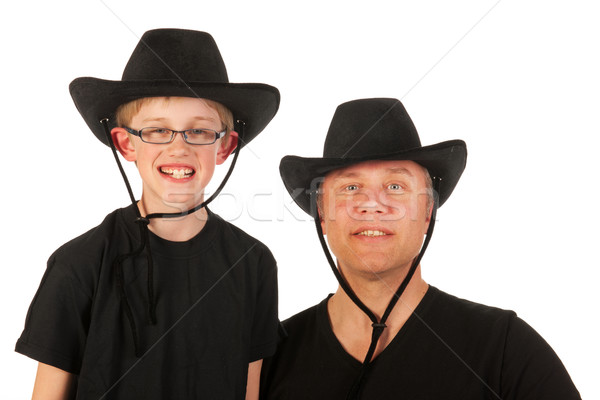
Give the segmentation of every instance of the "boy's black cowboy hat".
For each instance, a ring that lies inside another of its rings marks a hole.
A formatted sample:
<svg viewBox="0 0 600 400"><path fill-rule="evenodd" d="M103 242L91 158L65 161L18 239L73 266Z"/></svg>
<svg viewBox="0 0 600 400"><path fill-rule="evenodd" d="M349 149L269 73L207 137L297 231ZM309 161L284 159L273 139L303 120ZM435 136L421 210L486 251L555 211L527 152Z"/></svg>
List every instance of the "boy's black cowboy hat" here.
<svg viewBox="0 0 600 400"><path fill-rule="evenodd" d="M285 156L280 163L280 172L286 188L296 203L308 214L315 216L311 206L311 196L320 180L333 170L366 161L377 160L411 160L427 168L431 176L440 178L439 201L440 206L449 198L465 167L467 154L466 145L462 140L452 140L428 146L422 146L414 124L399 100L390 98L374 98L350 101L339 105L334 115L326 137L322 158L306 158L295 156Z"/></svg>
<svg viewBox="0 0 600 400"><path fill-rule="evenodd" d="M253 83L229 83L225 65L215 42L210 34L198 31L177 29L155 29L147 32L143 35L125 67L121 81L104 80L90 77L77 78L69 85L70 92L77 108L92 131L99 140L108 145L104 129L100 121L108 117L110 129L115 126L114 114L118 106L138 98L171 96L204 98L216 101L228 107L233 112L234 120L244 121L244 136L240 138L240 147L249 142L263 130L277 112L280 99L279 91L274 87L265 84Z"/></svg>

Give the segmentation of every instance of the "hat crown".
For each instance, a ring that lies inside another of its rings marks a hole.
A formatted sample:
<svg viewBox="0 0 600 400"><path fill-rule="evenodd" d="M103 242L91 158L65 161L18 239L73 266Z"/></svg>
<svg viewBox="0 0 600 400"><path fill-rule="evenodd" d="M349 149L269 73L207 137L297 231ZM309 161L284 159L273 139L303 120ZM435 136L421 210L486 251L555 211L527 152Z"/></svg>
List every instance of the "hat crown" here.
<svg viewBox="0 0 600 400"><path fill-rule="evenodd" d="M211 35L205 32L179 29L156 29L145 32L133 52L124 70L122 81L148 80L175 80L187 82L216 82L229 83L228 77L225 65L216 43Z"/></svg>
<svg viewBox="0 0 600 400"><path fill-rule="evenodd" d="M323 158L366 158L371 157L376 158L385 154L401 152L421 147L421 143L416 129L410 117L399 100L391 98L376 98L374 99L363 99L347 102L338 106L331 122L325 142L323 154Z"/></svg>

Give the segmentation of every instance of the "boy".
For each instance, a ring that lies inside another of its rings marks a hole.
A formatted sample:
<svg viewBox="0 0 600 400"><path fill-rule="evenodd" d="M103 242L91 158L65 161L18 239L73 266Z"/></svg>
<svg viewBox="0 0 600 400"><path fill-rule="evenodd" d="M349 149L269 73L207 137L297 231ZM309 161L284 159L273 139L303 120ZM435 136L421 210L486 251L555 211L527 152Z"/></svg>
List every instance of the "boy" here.
<svg viewBox="0 0 600 400"><path fill-rule="evenodd" d="M39 364L33 396L46 399L230 399L257 398L261 360L274 353L278 333L276 263L266 246L207 210L204 190L218 165L260 133L277 112L280 92L265 84L230 84L216 42L207 33L185 30L161 29L145 32L125 68L122 81L108 81L92 78L78 78L69 85L74 102L93 133L113 150L132 199L131 206L111 212L99 226L62 246L50 257L46 273L29 310L23 333L17 343L16 351L38 360ZM135 162L143 182L142 198L136 203L115 151L119 151L126 160Z"/></svg>

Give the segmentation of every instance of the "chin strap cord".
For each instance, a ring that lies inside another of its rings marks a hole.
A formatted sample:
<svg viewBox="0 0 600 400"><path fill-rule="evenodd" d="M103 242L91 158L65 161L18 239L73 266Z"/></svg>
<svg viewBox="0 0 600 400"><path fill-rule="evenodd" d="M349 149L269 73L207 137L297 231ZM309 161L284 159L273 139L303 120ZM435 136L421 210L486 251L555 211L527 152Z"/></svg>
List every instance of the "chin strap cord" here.
<svg viewBox="0 0 600 400"><path fill-rule="evenodd" d="M356 400L360 398L360 392L362 384L371 364L372 358L377 346L378 341L384 330L387 327L385 323L391 312L412 278L427 248L433 232L438 206L438 195L441 178L433 177L433 195L434 199L430 221L424 242L419 253L413 262L406 276L401 283L392 297L385 311L379 321L375 315L357 296L343 277L336 265L325 241L318 212L317 200L316 192L312 194L313 209L317 210L317 214L314 219L316 228L320 242L326 257L333 272L341 287L348 296L369 318L372 322L373 332L372 330L371 342L360 371L351 388L346 398L348 400Z"/></svg>
<svg viewBox="0 0 600 400"><path fill-rule="evenodd" d="M132 252L118 256L113 263L113 269L115 273L115 279L124 312L128 320L133 339L135 354L138 359L142 354L139 336L132 309L126 291L123 270L123 262L129 258L134 259L145 251L147 268L148 317L151 324L156 324L156 301L154 291L154 269L153 260L149 243L149 229L150 219L157 218L173 218L182 217L193 213L207 206L220 192L233 172L240 150L240 145L235 148L233 160L223 180L213 195L199 205L186 211L175 213L153 213L142 217L138 208L132 189L118 155L110 133L107 118L100 120L104 128L106 137L124 182L137 217L134 222L138 225L140 233L140 246ZM237 119L237 129L242 139L244 137L245 123Z"/></svg>

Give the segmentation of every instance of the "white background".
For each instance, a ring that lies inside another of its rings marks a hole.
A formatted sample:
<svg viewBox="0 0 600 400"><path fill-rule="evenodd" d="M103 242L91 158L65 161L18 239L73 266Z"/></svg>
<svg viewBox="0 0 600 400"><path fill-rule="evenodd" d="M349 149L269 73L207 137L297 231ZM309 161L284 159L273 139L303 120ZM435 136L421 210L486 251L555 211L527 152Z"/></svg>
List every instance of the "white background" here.
<svg viewBox="0 0 600 400"><path fill-rule="evenodd" d="M178 27L208 31L215 37L227 66L231 82L265 82L280 88L282 99L279 113L265 131L241 153L237 168L222 197L212 208L267 244L278 259L280 281L280 315L282 319L318 302L337 287L318 243L312 222L292 203L279 178L278 165L283 155L320 156L325 134L336 106L347 100L368 97L393 97L401 99L414 121L425 145L459 137L467 142L469 153L467 168L452 197L439 212L435 235L422 263L425 280L443 290L474 301L515 310L551 344L565 364L584 399L599 399L599 299L597 293L599 231L598 198L600 102L599 12L594 1L439 0L382 2L378 1L310 2L247 2L238 4L222 1L55 1L4 2L1 7L2 87L1 125L3 165L1 206L4 216L0 256L0 314L3 320L0 341L0 398L29 398L37 363L12 351L21 332L28 307L44 271L46 259L59 245L99 223L109 211L128 204L128 197L109 150L93 136L74 107L67 89L70 80L84 75L117 80L144 30L161 27ZM135 169L127 168L138 196L141 192Z"/></svg>

